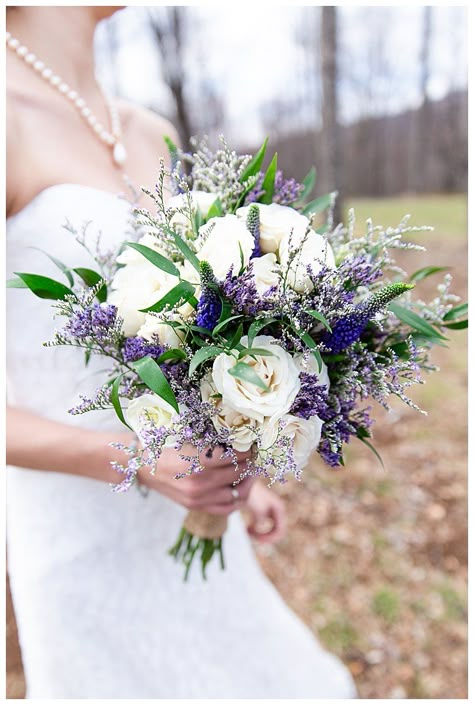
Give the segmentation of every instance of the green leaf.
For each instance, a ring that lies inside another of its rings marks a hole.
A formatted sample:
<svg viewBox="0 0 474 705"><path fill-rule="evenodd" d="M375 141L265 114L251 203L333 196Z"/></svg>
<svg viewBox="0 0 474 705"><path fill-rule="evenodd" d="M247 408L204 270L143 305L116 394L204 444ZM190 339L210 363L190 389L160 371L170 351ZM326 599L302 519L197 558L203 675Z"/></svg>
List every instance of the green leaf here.
<svg viewBox="0 0 474 705"><path fill-rule="evenodd" d="M446 336L443 336L431 325L417 314L393 302L391 302L387 308L399 318L399 320L426 336L432 338L437 338L447 340Z"/></svg>
<svg viewBox="0 0 474 705"><path fill-rule="evenodd" d="M154 304L144 309L139 310L142 312L159 312L168 306L173 309L180 301L183 304L190 301L194 294L194 286L186 281L181 281L158 301Z"/></svg>
<svg viewBox="0 0 474 705"><path fill-rule="evenodd" d="M302 213L307 216L310 214L313 215L318 214L326 210L331 204L331 194L326 194L315 199L308 204L303 208Z"/></svg>
<svg viewBox="0 0 474 705"><path fill-rule="evenodd" d="M6 280L6 287L9 288L20 288L24 289L29 287L27 285L22 279L18 278L13 278Z"/></svg>
<svg viewBox="0 0 474 705"><path fill-rule="evenodd" d="M461 317L467 315L468 311L468 303L464 303L457 306L450 310L444 315L443 320L446 321L451 321Z"/></svg>
<svg viewBox="0 0 474 705"><path fill-rule="evenodd" d="M323 325L331 334L332 330L331 327L328 322L326 318L316 310L305 310L305 312L313 317L323 324Z"/></svg>
<svg viewBox="0 0 474 705"><path fill-rule="evenodd" d="M225 319L216 325L213 330L212 333L213 336L217 335L223 328L227 326L227 324L231 321L242 317L241 313L240 315L235 315Z"/></svg>
<svg viewBox="0 0 474 705"><path fill-rule="evenodd" d="M241 379L250 383L268 392L268 386L264 383L251 366L246 363L241 362L237 362L233 367L229 368L228 373L233 377Z"/></svg>
<svg viewBox="0 0 474 705"><path fill-rule="evenodd" d="M296 328L292 328L296 333L303 341L309 349L310 349L318 364L318 371L321 372L323 364L323 360L315 342L309 334L309 333Z"/></svg>
<svg viewBox="0 0 474 705"><path fill-rule="evenodd" d="M40 298L56 300L62 300L68 295L74 296L74 293L71 289L59 282L50 278L35 274L14 272L26 285L34 294Z"/></svg>
<svg viewBox="0 0 474 705"><path fill-rule="evenodd" d="M129 364L135 370L140 378L147 386L151 390L170 405L179 413L179 407L175 395L162 371L157 363L151 357L147 356Z"/></svg>
<svg viewBox="0 0 474 705"><path fill-rule="evenodd" d="M244 348L239 354L238 358L241 359L246 356L253 356L257 355L264 356L274 356L275 354L266 348L261 348L255 347L257 348Z"/></svg>
<svg viewBox="0 0 474 705"><path fill-rule="evenodd" d="M232 310L232 307L229 301L223 297L221 293L218 291L221 302L222 308L218 323L219 324L228 319Z"/></svg>
<svg viewBox="0 0 474 705"><path fill-rule="evenodd" d="M47 256L50 261L66 276L66 277L71 288L74 284L74 280L70 272L70 269L62 262L42 249L38 247L33 246L29 249L34 249L38 251Z"/></svg>
<svg viewBox="0 0 474 705"><path fill-rule="evenodd" d="M449 269L449 267L443 267L429 266L420 269L416 271L410 276L409 281L414 282L420 281L431 275L435 274L439 272L445 271Z"/></svg>
<svg viewBox="0 0 474 705"><path fill-rule="evenodd" d="M101 280L103 283L102 287L99 290L96 295L100 303L105 302L107 298L107 288L104 280L102 276L93 270L86 268L74 268L73 270L84 282L88 287L92 287L97 285Z"/></svg>
<svg viewBox="0 0 474 705"><path fill-rule="evenodd" d="M238 327L227 347L230 349L236 349L236 347L239 343L242 337L243 331L243 324L241 323Z"/></svg>
<svg viewBox="0 0 474 705"><path fill-rule="evenodd" d="M266 318L262 319L258 319L251 324L249 328L248 337L248 345L251 347L255 338L261 330L272 323L279 321L275 318Z"/></svg>
<svg viewBox="0 0 474 705"><path fill-rule="evenodd" d="M202 348L195 353L191 359L190 363L189 368L188 376L191 376L200 364L222 353L223 351L221 347L211 345Z"/></svg>
<svg viewBox="0 0 474 705"><path fill-rule="evenodd" d="M240 182L243 183L249 178L257 174L260 169L264 159L266 151L268 141L268 137L266 137L262 145L256 154L249 163L242 174L240 178Z"/></svg>
<svg viewBox="0 0 474 705"><path fill-rule="evenodd" d="M185 360L187 356L183 350L176 348L165 351L156 359L157 365L167 361L171 359Z"/></svg>
<svg viewBox="0 0 474 705"><path fill-rule="evenodd" d="M239 247L240 261L240 265L239 276L241 276L245 270L245 260L243 250L240 241L238 243Z"/></svg>
<svg viewBox="0 0 474 705"><path fill-rule="evenodd" d="M266 204L271 204L272 202L274 190L274 185L277 167L277 161L278 157L277 153L275 153L265 174L262 185L262 189L264 193L260 199L259 199L261 203Z"/></svg>
<svg viewBox="0 0 474 705"><path fill-rule="evenodd" d="M195 268L198 273L200 272L199 261L197 257L184 240L176 233L172 231L172 236L174 240L176 245L183 255L191 264Z"/></svg>
<svg viewBox="0 0 474 705"><path fill-rule="evenodd" d="M381 465L384 470L386 468L385 467L381 456L372 444L368 441L366 437L362 437L361 435L357 434L357 436L374 454L377 458Z"/></svg>
<svg viewBox="0 0 474 705"><path fill-rule="evenodd" d="M467 320L458 321L450 323L444 324L443 323L443 327L454 330L460 330L468 328L468 320L466 319Z"/></svg>
<svg viewBox="0 0 474 705"><path fill-rule="evenodd" d="M179 277L179 271L175 265L168 259L152 248L133 242L126 242L123 244L136 250L155 266L171 275Z"/></svg>
<svg viewBox="0 0 474 705"><path fill-rule="evenodd" d="M303 202L311 193L314 188L316 180L317 173L315 167L313 166L306 176L302 182L304 189L299 197L298 202Z"/></svg>
<svg viewBox="0 0 474 705"><path fill-rule="evenodd" d="M206 218L206 220L209 220L214 217L219 217L223 215L223 207L220 198L217 198L212 204L208 211Z"/></svg>
<svg viewBox="0 0 474 705"><path fill-rule="evenodd" d="M117 416L121 422L131 430L133 430L126 421L124 416L119 397L119 391L120 383L124 375L124 374L117 376L113 382L111 392L111 401Z"/></svg>

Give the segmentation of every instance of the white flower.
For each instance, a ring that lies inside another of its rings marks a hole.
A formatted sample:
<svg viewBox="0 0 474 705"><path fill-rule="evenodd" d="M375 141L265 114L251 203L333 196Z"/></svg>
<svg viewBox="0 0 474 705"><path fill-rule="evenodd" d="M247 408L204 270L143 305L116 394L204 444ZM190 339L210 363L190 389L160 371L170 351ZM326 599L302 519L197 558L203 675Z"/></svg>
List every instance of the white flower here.
<svg viewBox="0 0 474 705"><path fill-rule="evenodd" d="M257 425L256 421L236 410L223 404L221 398L213 398L217 391L211 382L211 376L207 375L201 382L201 394L203 401L209 402L215 405L218 413L211 418L217 431L223 429L232 431L232 447L239 452L244 452L250 449L256 438L256 434L255 430Z"/></svg>
<svg viewBox="0 0 474 705"><path fill-rule="evenodd" d="M151 342L157 339L161 345L166 345L172 348L180 348L184 339L184 331L178 330L174 327L163 321L164 319L152 314L148 313L144 316L144 321L136 334ZM182 317L177 313L166 314L166 320L174 322L182 322Z"/></svg>
<svg viewBox="0 0 474 705"><path fill-rule="evenodd" d="M181 226L186 229L192 227L187 214L188 202L185 194L179 194L170 198L166 204L166 208L181 208L185 209L185 213L175 212L170 221L170 226ZM189 192L191 199L191 203L194 211L199 210L204 218L206 218L209 210L218 197L218 194L196 190Z"/></svg>
<svg viewBox="0 0 474 705"><path fill-rule="evenodd" d="M330 381L326 364L323 361L321 371L319 371L318 363L312 353L303 353L295 356L294 361L298 369L303 372L307 372L318 377L318 385L323 386L330 387Z"/></svg>
<svg viewBox="0 0 474 705"><path fill-rule="evenodd" d="M108 298L108 302L117 306L119 316L124 319L123 331L126 336L135 336L145 321L145 314L140 311L156 302L178 283L177 278L164 272L150 263L147 259L140 255L140 260L132 261L117 271L112 282L112 290Z"/></svg>
<svg viewBox="0 0 474 705"><path fill-rule="evenodd" d="M262 436L262 447L266 449L270 448L276 440L279 432L279 427L280 420L286 423L280 433L284 436L289 436L292 440L294 460L298 469L302 468L307 464L312 452L316 449L320 442L323 423L316 415L308 419L301 418L291 414L287 414L280 418L273 418L264 425Z"/></svg>
<svg viewBox="0 0 474 705"><path fill-rule="evenodd" d="M278 285L279 281L278 271L279 267L274 253L269 253L260 257L256 257L252 259L254 279L258 293L263 294L272 286Z"/></svg>
<svg viewBox="0 0 474 705"><path fill-rule="evenodd" d="M280 416L288 412L300 388L299 372L291 356L271 336L257 336L253 343L253 347L263 348L269 351L272 355L256 355L252 357L246 356L240 361L249 365L258 376L264 384L268 386L268 390L263 389L250 382L233 376L228 372L236 363L235 356L222 353L216 358L213 365L212 376L213 382L217 390L222 396L222 403L248 417L256 420L261 423L265 417ZM241 339L242 345L246 346L248 341L246 336Z"/></svg>
<svg viewBox="0 0 474 705"><path fill-rule="evenodd" d="M295 236L303 236L310 224L308 219L293 208L276 204L258 204L260 219L260 247L262 253L278 253L280 244L283 238L293 232ZM247 216L250 206L246 206L237 209L237 215L246 221Z"/></svg>
<svg viewBox="0 0 474 705"><path fill-rule="evenodd" d="M138 397L131 400L124 414L127 422L139 438L143 441L142 432L152 424L155 426L163 426L170 429L172 425L172 420L176 413L175 409L159 396L153 393L146 393ZM165 445L172 445L172 439L168 438Z"/></svg>
<svg viewBox="0 0 474 705"><path fill-rule="evenodd" d="M240 270L242 257L244 266L248 265L254 246L254 240L245 223L234 215L229 214L222 217L211 218L205 225L201 226L200 231L201 236L212 227L201 249L196 253L199 260L205 260L210 264L217 279L223 280L232 266L235 276Z"/></svg>
<svg viewBox="0 0 474 705"><path fill-rule="evenodd" d="M334 270L335 266L334 254L331 247L325 238L311 229L305 239L305 232L295 233L291 236L285 236L280 243L280 261L284 272L287 268L290 256L290 251L299 250L291 264L287 278L288 285L299 292L310 291L314 288L307 271L307 265L311 265L313 273L317 274L325 265Z"/></svg>

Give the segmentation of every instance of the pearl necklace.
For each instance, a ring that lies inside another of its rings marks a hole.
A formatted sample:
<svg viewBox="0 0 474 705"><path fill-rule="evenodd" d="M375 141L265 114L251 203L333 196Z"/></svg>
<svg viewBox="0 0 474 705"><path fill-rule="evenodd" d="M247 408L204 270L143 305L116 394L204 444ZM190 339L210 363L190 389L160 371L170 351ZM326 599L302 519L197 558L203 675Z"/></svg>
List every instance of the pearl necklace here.
<svg viewBox="0 0 474 705"><path fill-rule="evenodd" d="M41 77L72 103L86 123L94 132L103 143L112 149L112 155L115 165L120 168L125 164L127 157L127 152L121 140L122 133L120 117L116 108L105 94L100 85L99 87L106 103L110 118L111 130L109 131L99 122L90 109L83 98L40 60L26 46L21 44L19 40L13 37L7 31L6 36L6 44L13 51Z"/></svg>

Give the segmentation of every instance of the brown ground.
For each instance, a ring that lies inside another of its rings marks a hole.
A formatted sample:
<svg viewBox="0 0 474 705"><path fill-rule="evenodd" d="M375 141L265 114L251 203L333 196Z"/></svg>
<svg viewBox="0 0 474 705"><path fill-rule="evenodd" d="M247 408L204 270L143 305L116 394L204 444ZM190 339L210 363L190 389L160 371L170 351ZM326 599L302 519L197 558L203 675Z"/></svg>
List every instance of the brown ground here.
<svg viewBox="0 0 474 705"><path fill-rule="evenodd" d="M288 536L277 548L257 550L263 566L287 601L327 647L341 656L354 674L361 698L467 698L467 559L466 506L467 408L466 333L453 332L450 350L437 349L435 358L442 371L431 376L425 386L414 389L413 398L430 413L425 417L397 403L390 417L378 412L374 441L385 462L385 471L362 444L350 445L345 469L333 472L317 461L307 469L302 483L291 482L279 490L288 499L290 525ZM438 226L435 235L418 236L417 242L432 243L428 254L409 254L402 262L409 272L426 265L451 264L456 285L453 290L465 298L467 294L465 211L463 198L419 199L423 216L414 222L431 222ZM24 698L24 685L13 612L9 598L7 605L7 698ZM396 217L407 212L401 202L385 200L376 204L381 216L375 221L395 225ZM423 288L427 298L439 280L432 277ZM355 205L365 217L366 201ZM409 205L415 219L417 208Z"/></svg>

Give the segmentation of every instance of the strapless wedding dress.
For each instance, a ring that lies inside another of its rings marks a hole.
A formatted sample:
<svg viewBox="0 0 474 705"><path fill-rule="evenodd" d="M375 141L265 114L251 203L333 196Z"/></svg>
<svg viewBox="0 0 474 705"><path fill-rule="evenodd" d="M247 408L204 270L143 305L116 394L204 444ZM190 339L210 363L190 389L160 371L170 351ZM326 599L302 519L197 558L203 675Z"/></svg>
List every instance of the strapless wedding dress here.
<svg viewBox="0 0 474 705"><path fill-rule="evenodd" d="M9 468L7 476L8 564L29 698L356 698L352 677L340 661L322 648L308 628L289 609L259 567L240 516L232 515L225 543L228 567L224 572L211 564L207 583L203 582L196 566L187 584L182 582L182 570L166 553L179 529L186 510L155 492L145 498L134 488L122 495L113 494L105 483L58 473ZM52 337L54 325L50 303L33 296L29 291L9 289L7 295L7 390L9 403L61 422L97 429L120 429L115 415L96 411L82 416L70 416L67 411L78 402L78 394L95 390L105 359L83 366L83 351L72 348L45 348L41 344ZM126 234L130 215L128 203L110 193L84 186L65 184L47 188L7 223L7 272L34 272L61 279L61 274L38 248L45 250L70 266L94 266L91 258L63 226L67 218L77 227L89 220L91 233L102 231L102 247L115 248Z"/></svg>

